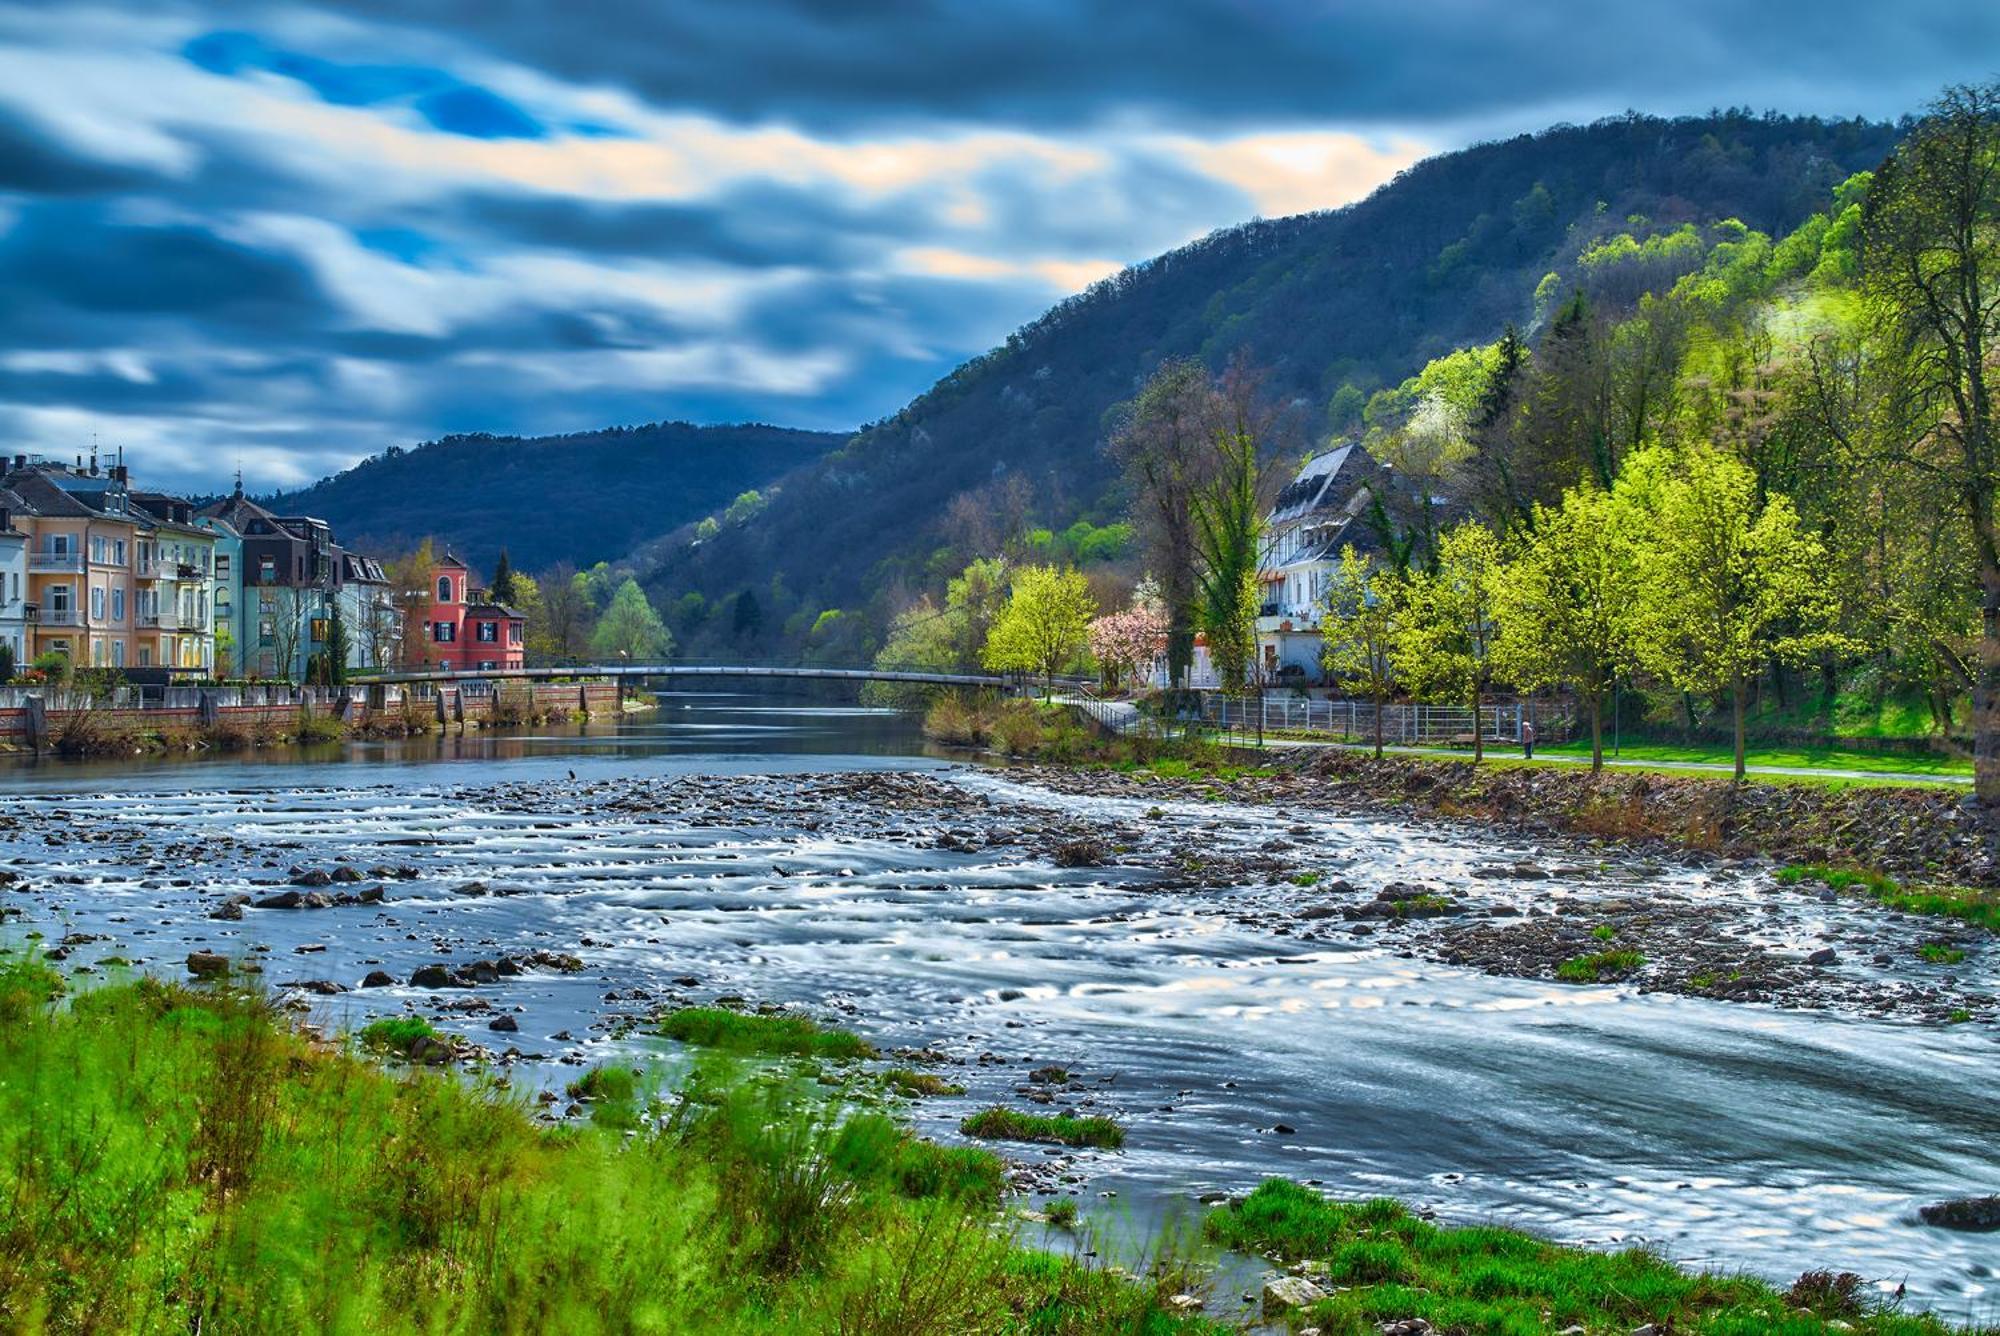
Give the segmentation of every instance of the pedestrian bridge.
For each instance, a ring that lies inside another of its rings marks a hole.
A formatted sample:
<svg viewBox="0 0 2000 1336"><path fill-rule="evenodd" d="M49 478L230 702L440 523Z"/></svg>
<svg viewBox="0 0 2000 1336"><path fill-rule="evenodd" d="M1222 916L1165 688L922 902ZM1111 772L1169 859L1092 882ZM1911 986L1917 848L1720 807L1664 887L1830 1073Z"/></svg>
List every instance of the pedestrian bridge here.
<svg viewBox="0 0 2000 1336"><path fill-rule="evenodd" d="M870 666L779 665L690 661L642 663L622 662L569 664L495 670L392 671L353 676L351 684L453 684L465 682L528 681L558 681L593 678L633 681L669 681L677 679L726 678L783 681L798 680L872 682L1013 690L1037 687L1041 681L1012 674L952 673Z"/></svg>

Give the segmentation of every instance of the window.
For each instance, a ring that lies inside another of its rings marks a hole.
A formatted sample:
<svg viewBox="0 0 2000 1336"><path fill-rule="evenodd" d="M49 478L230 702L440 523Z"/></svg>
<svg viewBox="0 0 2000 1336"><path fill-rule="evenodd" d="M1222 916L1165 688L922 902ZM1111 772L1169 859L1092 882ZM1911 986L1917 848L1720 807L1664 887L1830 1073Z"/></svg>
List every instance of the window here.
<svg viewBox="0 0 2000 1336"><path fill-rule="evenodd" d="M310 634L311 642L315 644L323 644L327 640L329 632L329 619L324 617L313 617L310 624Z"/></svg>
<svg viewBox="0 0 2000 1336"><path fill-rule="evenodd" d="M54 533L46 536L46 549L49 554L55 556L67 556L71 551L71 535L64 533Z"/></svg>
<svg viewBox="0 0 2000 1336"><path fill-rule="evenodd" d="M523 643L523 624L517 621L509 623L509 643L513 645L519 645Z"/></svg>
<svg viewBox="0 0 2000 1336"><path fill-rule="evenodd" d="M487 621L476 622L476 638L481 643L498 643L498 623Z"/></svg>
<svg viewBox="0 0 2000 1336"><path fill-rule="evenodd" d="M105 616L105 590L101 587L92 587L90 591L90 615L93 621L102 621Z"/></svg>
<svg viewBox="0 0 2000 1336"><path fill-rule="evenodd" d="M139 648L138 655L138 667L151 667L151 646L142 643Z"/></svg>
<svg viewBox="0 0 2000 1336"><path fill-rule="evenodd" d="M113 543L114 563L121 566L125 565L127 560L127 542L121 538Z"/></svg>
<svg viewBox="0 0 2000 1336"><path fill-rule="evenodd" d="M491 671L498 670L500 666L497 661L485 660L478 663L477 668L481 671Z"/></svg>
<svg viewBox="0 0 2000 1336"><path fill-rule="evenodd" d="M274 642L274 620L268 616L260 617L258 625L259 637L259 645L264 646L271 646Z"/></svg>
<svg viewBox="0 0 2000 1336"><path fill-rule="evenodd" d="M90 540L90 561L97 563L103 563L107 561L108 551L106 539L101 536L92 536Z"/></svg>
<svg viewBox="0 0 2000 1336"><path fill-rule="evenodd" d="M453 588L451 578L447 576L438 578L437 585L437 600L441 602L451 602L453 595Z"/></svg>
<svg viewBox="0 0 2000 1336"><path fill-rule="evenodd" d="M275 584L277 579L277 571L275 559L271 557L265 557L260 560L259 583L267 585Z"/></svg>
<svg viewBox="0 0 2000 1336"><path fill-rule="evenodd" d="M434 622L432 627L434 643L455 643L457 627L455 623L447 621Z"/></svg>
<svg viewBox="0 0 2000 1336"><path fill-rule="evenodd" d="M232 558L227 554L219 553L215 555L214 564L215 574L219 580L229 580L232 564Z"/></svg>
<svg viewBox="0 0 2000 1336"><path fill-rule="evenodd" d="M112 621L123 622L126 614L126 602L125 595L126 591L122 588L114 588L111 593Z"/></svg>
<svg viewBox="0 0 2000 1336"><path fill-rule="evenodd" d="M119 640L111 643L111 658L112 666L121 667L125 666L126 654L125 642Z"/></svg>
<svg viewBox="0 0 2000 1336"><path fill-rule="evenodd" d="M107 646L105 640L94 641L92 657L95 666L105 666L107 661Z"/></svg>

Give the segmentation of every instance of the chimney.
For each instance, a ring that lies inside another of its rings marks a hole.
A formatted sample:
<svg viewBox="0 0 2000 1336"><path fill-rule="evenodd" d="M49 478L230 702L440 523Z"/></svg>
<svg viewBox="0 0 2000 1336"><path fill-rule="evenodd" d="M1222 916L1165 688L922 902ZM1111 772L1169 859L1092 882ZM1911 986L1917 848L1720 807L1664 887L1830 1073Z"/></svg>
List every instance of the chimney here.
<svg viewBox="0 0 2000 1336"><path fill-rule="evenodd" d="M15 471L25 471L28 457L24 454L16 454L13 459L13 467Z"/></svg>
<svg viewBox="0 0 2000 1336"><path fill-rule="evenodd" d="M122 485L129 485L129 475L127 465L119 464L112 467L111 476L114 481Z"/></svg>

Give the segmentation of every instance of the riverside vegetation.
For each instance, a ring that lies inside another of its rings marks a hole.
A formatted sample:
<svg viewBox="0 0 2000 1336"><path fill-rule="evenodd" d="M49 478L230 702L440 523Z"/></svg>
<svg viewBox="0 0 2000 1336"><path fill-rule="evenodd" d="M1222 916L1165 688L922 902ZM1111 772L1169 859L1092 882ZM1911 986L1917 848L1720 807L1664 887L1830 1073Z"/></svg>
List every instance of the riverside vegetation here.
<svg viewBox="0 0 2000 1336"><path fill-rule="evenodd" d="M414 1068L398 1072L285 1023L261 995L227 986L193 988L141 978L64 998L67 982L46 964L15 954L0 961L0 1319L20 1331L820 1331L838 1333L1215 1333L1243 1329L1201 1314L1206 1266L1185 1240L1159 1245L1136 1271L1031 1249L1000 1221L1001 1163L985 1151L928 1144L882 1113L846 1107L783 1077L703 1064L667 1098L628 1067L595 1067L569 1085L589 1119L541 1127L505 1083ZM1340 1204L1291 1181L1273 1180L1206 1216L1208 1242L1287 1265L1264 1285L1266 1319L1348 1336L1395 1330L1515 1335L1646 1330L1697 1336L1944 1336L1953 1329L1931 1316L1902 1314L1850 1274L1807 1273L1785 1291L1748 1278L1688 1271L1645 1249L1599 1254L1495 1227L1444 1228L1387 1199ZM1119 1146L1123 1135L1109 1120L1049 1118L993 1108L967 1119L967 1134ZM683 1010L683 1029L741 1053L817 1053L835 1033L725 1025ZM404 1053L435 1032L415 1018L374 1023L358 1039L373 1052ZM1056 1201L1043 1218L1058 1232L1078 1227L1074 1203ZM852 1035L841 1056L869 1051Z"/></svg>
<svg viewBox="0 0 2000 1336"><path fill-rule="evenodd" d="M594 1112L591 1122L538 1127L524 1097L495 1082L427 1071L391 1072L348 1049L289 1028L261 996L227 987L191 988L144 979L60 999L65 981L47 966L15 955L0 964L0 1325L19 1331L691 1332L700 1331L1195 1333L1225 1329L1168 1307L1196 1279L1174 1262L1139 1276L1027 1249L995 1222L1001 1176L994 1156L917 1141L885 1114L850 1110L790 1083L701 1066L673 1098L650 1097L631 1072L600 1068L575 1084ZM391 1023L367 1036L385 1049L408 1048L423 1032Z"/></svg>

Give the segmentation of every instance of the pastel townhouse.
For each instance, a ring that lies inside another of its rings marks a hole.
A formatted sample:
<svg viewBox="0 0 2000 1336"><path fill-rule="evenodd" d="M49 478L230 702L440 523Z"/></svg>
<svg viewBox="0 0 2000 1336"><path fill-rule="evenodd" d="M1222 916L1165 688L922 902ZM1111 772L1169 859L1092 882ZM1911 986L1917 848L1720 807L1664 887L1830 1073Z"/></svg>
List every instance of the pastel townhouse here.
<svg viewBox="0 0 2000 1336"><path fill-rule="evenodd" d="M215 534L195 523L194 504L184 499L150 491L129 494L137 512L151 517L151 531L141 531L136 552L137 666L166 668L175 672L211 676L215 665L213 594Z"/></svg>
<svg viewBox="0 0 2000 1336"><path fill-rule="evenodd" d="M1266 518L1264 547L1259 562L1258 666L1265 685L1309 685L1324 681L1322 623L1331 582L1345 545L1371 546L1363 525L1357 522L1367 502L1366 480L1373 461L1355 445L1343 444L1310 458L1276 499Z"/></svg>
<svg viewBox="0 0 2000 1336"><path fill-rule="evenodd" d="M122 465L102 471L94 459L87 470L79 460L76 468L16 456L0 487L18 495L32 514L27 559L28 658L57 650L79 666L122 668L136 665L138 644L136 556L141 532L152 532L151 518L132 506Z"/></svg>

